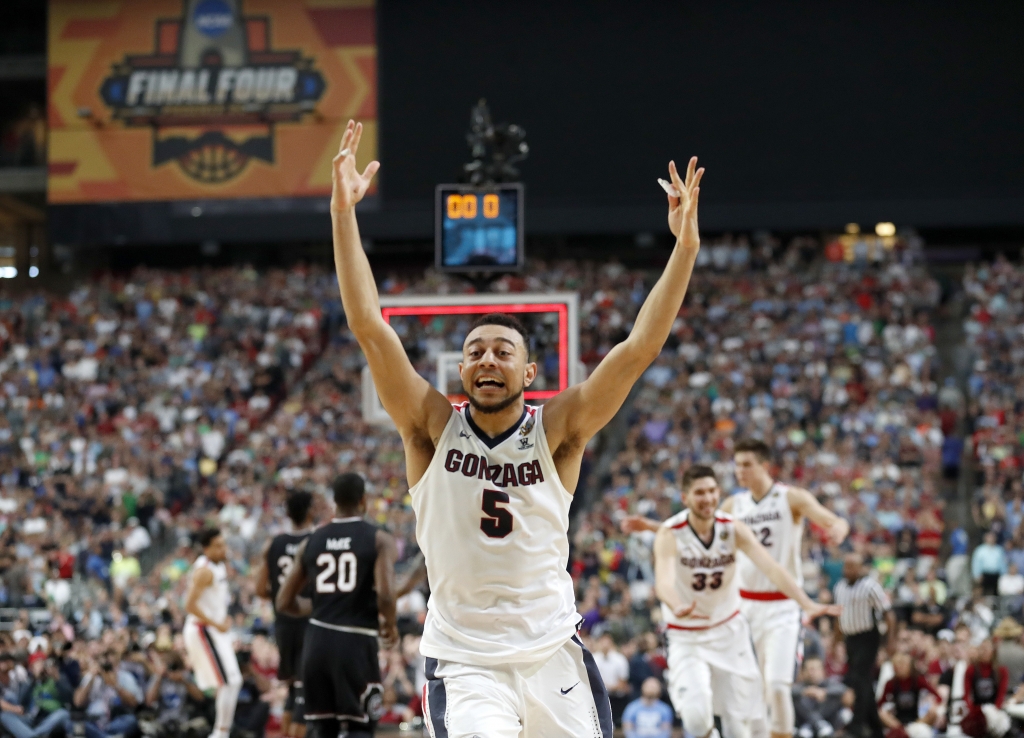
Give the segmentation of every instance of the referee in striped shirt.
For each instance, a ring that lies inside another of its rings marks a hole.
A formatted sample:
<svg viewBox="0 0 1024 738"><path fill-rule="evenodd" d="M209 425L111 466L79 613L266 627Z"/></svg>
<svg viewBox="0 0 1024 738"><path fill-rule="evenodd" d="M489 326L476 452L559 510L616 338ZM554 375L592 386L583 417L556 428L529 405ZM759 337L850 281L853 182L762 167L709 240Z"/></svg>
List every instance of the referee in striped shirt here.
<svg viewBox="0 0 1024 738"><path fill-rule="evenodd" d="M883 738L883 727L879 718L872 685L876 660L881 640L877 625L880 618L884 617L887 627L887 638L891 647L896 631L896 620L888 597L882 587L869 576L871 558L849 553L844 559L843 578L834 587L834 602L843 608L839 620L839 627L845 638L848 659L846 683L855 693L854 716L846 732L855 738L860 738L865 728L869 728L872 738Z"/></svg>

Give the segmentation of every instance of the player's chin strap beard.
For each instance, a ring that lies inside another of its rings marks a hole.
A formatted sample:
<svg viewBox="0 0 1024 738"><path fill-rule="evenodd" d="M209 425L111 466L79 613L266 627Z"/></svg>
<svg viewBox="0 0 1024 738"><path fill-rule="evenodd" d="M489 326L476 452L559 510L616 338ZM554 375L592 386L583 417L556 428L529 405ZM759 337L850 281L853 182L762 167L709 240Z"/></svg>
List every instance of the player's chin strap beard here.
<svg viewBox="0 0 1024 738"><path fill-rule="evenodd" d="M484 405L480 403L470 394L469 399L471 406L477 411L483 414L492 414L500 412L508 408L523 396L524 391L524 387L521 386L518 392L493 405Z"/></svg>

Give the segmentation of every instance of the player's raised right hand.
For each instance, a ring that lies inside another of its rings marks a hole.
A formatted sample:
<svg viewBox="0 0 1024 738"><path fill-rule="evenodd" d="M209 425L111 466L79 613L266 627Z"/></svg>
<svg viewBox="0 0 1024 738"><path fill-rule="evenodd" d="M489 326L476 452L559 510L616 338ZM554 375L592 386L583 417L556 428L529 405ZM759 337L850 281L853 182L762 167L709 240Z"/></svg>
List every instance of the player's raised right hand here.
<svg viewBox="0 0 1024 738"><path fill-rule="evenodd" d="M696 168L697 157L691 157L688 163L684 181L679 175L674 161L669 162L669 172L672 184L679 196L668 195L669 212L668 221L671 232L685 247L695 249L700 246L697 207L700 191L699 184L704 172L704 168Z"/></svg>
<svg viewBox="0 0 1024 738"><path fill-rule="evenodd" d="M356 169L356 155L363 130L362 124L349 120L342 138L338 153L332 161L332 189L331 208L332 212L342 212L352 208L363 198L372 180L381 165L376 161L371 161L361 175Z"/></svg>

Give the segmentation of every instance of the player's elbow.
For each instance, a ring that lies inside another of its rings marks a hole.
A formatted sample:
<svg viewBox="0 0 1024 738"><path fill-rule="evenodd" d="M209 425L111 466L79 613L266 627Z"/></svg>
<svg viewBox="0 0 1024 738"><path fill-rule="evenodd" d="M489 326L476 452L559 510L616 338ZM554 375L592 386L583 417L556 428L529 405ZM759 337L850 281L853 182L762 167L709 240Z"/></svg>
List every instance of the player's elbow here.
<svg viewBox="0 0 1024 738"><path fill-rule="evenodd" d="M349 330L360 346L370 345L382 340L387 324L383 319L378 309L360 309L346 312L346 319Z"/></svg>
<svg viewBox="0 0 1024 738"><path fill-rule="evenodd" d="M642 336L635 336L631 334L624 347L638 375L646 370L660 355L664 342L658 342Z"/></svg>

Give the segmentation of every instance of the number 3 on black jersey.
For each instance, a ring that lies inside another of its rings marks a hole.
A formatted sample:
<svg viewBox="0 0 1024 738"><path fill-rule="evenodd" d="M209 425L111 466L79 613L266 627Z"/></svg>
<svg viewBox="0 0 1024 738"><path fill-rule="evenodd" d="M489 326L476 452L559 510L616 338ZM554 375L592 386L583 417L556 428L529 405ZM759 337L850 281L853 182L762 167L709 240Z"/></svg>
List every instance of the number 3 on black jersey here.
<svg viewBox="0 0 1024 738"><path fill-rule="evenodd" d="M357 556L351 552L344 552L338 555L325 552L318 556L315 563L321 569L315 580L316 592L321 593L350 592L354 590L357 582ZM336 571L338 575L336 583L331 580Z"/></svg>
<svg viewBox="0 0 1024 738"><path fill-rule="evenodd" d="M495 490L484 489L483 493L482 506L483 511L488 517L481 518L480 529L490 538L503 538L513 531L513 517L510 511L503 507L499 507L499 503L507 503L511 500L507 493Z"/></svg>

